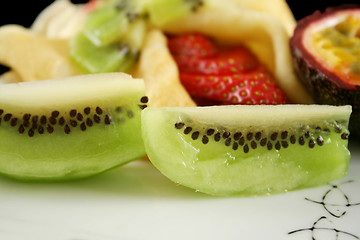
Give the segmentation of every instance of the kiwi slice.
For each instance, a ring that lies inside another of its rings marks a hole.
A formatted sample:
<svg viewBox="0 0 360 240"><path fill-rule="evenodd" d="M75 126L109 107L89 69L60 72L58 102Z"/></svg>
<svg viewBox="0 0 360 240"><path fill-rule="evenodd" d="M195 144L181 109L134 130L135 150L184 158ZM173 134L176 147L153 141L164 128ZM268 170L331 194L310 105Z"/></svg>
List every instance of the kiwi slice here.
<svg viewBox="0 0 360 240"><path fill-rule="evenodd" d="M118 43L105 46L98 47L91 42L83 33L79 33L76 37L71 40L71 49L70 53L72 57L78 64L83 70L86 73L94 73L117 72L122 72L129 73L137 60L139 55L139 51L132 49L130 45L123 43Z"/></svg>
<svg viewBox="0 0 360 240"><path fill-rule="evenodd" d="M130 73L138 59L139 55L149 23L155 25L160 25L177 18L185 15L200 8L203 4L202 0L192 0L188 1L180 0L174 0L170 1L166 0L109 0L103 2L97 9L89 14L85 22L83 30L74 37L71 41L71 55L75 62L87 73L113 72L117 71Z"/></svg>
<svg viewBox="0 0 360 240"><path fill-rule="evenodd" d="M139 158L145 155L144 145L141 136L140 118L142 109L146 107L147 100L143 80L139 79L134 79L125 74L117 73L106 73L72 77L64 79L49 80L2 85L0 89L0 173L16 179L40 181L66 180L87 177Z"/></svg>
<svg viewBox="0 0 360 240"><path fill-rule="evenodd" d="M245 196L278 193L322 184L346 176L350 155L347 147L349 134L348 123L351 112L351 106L340 107L323 105L291 105L267 106L263 105L251 106L237 106L187 107L167 108L147 108L142 113L142 130L145 148L149 158L155 167L166 176L175 182L208 194L222 196L240 195Z"/></svg>
<svg viewBox="0 0 360 240"><path fill-rule="evenodd" d="M83 30L84 34L97 46L103 46L111 44L115 42L119 42L131 32L131 26L139 21L145 21L145 6L147 1L131 0L109 0L111 1L106 1L97 9L93 12L90 13L86 19Z"/></svg>
<svg viewBox="0 0 360 240"><path fill-rule="evenodd" d="M204 0L170 0L172 1L164 0L151 0L148 4L148 9L151 23L157 26L160 26L177 18L185 16L191 12L197 11L200 7L204 5Z"/></svg>

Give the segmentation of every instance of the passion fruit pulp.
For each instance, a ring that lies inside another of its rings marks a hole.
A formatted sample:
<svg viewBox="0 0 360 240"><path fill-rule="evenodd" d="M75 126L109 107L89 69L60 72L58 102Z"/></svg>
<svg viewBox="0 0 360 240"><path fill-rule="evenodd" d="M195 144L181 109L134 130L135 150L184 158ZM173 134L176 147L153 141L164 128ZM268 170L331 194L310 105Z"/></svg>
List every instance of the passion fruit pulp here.
<svg viewBox="0 0 360 240"><path fill-rule="evenodd" d="M317 11L310 15L298 21L293 36L290 40L290 46L293 58L294 67L299 77L312 95L315 101L320 104L345 105L349 104L353 106L353 111L350 122L350 130L354 136L360 137L360 5L342 5L344 6L330 7L323 12Z"/></svg>

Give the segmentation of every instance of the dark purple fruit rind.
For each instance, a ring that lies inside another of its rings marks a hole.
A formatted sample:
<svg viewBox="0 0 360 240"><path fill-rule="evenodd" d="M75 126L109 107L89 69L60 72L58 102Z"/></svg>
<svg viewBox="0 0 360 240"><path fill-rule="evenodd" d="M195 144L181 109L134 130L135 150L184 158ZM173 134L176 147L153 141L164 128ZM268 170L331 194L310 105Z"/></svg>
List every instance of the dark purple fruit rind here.
<svg viewBox="0 0 360 240"><path fill-rule="evenodd" d="M350 90L348 89L339 88L334 82L328 81L328 77L321 73L316 69L309 66L301 57L297 56L293 52L293 61L295 70L301 81L305 84L306 88L311 94L313 98L316 103L324 104L341 106L342 105L353 105L352 113L350 119L350 124L349 129L352 135L357 135L355 136L360 137L360 86L355 86L355 89Z"/></svg>
<svg viewBox="0 0 360 240"><path fill-rule="evenodd" d="M322 104L339 105L352 105L353 109L350 119L350 124L349 128L352 135L360 137L360 85L351 84L343 81L337 74L332 72L323 65L317 61L315 57L306 49L303 43L304 32L309 25L326 17L330 17L335 13L339 11L356 11L360 11L360 5L346 5L342 6L327 8L323 13L319 11L314 12L313 14L302 19L298 23L293 36L290 40L290 47L292 55L294 68L298 76L314 99L316 103Z"/></svg>
<svg viewBox="0 0 360 240"><path fill-rule="evenodd" d="M324 11L326 12L316 11L311 15L305 17L298 22L293 35L290 41L290 47L294 57L295 52L295 57L299 57L303 58L307 65L310 66L323 74L327 79L329 81L333 82L337 86L342 89L355 90L357 89L355 85L341 80L341 76L331 71L323 65L319 63L317 59L307 50L303 43L304 33L308 26L322 20L326 18L331 18L332 16L340 11L360 11L360 5L348 4L350 5L343 5L335 7L329 7Z"/></svg>

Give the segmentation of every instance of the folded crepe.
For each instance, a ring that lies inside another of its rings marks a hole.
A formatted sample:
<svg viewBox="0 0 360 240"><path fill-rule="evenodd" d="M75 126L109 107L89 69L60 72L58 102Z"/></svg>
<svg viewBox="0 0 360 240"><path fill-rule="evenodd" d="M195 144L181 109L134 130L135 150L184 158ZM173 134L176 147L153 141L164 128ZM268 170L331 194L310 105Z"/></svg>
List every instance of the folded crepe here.
<svg viewBox="0 0 360 240"><path fill-rule="evenodd" d="M285 2L281 0L270 1L266 0L249 1L245 0L232 0L222 1L208 0L204 6L197 11L161 26L157 26L148 32L137 69L134 74L145 79L147 93L151 101L150 106L194 106L195 104L180 82L176 63L167 48L167 41L165 33L178 34L193 32L201 33L211 37L224 44L233 45L244 45L251 49L255 54L267 67L274 76L277 83L285 92L293 103L312 103L312 99L298 79L294 71L289 46L289 39L295 25L295 21Z"/></svg>

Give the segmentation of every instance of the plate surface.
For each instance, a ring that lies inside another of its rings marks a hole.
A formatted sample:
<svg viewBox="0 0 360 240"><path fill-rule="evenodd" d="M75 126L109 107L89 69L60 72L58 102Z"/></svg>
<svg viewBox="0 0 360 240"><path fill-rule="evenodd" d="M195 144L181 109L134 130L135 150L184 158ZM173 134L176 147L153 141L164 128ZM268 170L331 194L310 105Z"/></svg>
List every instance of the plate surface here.
<svg viewBox="0 0 360 240"><path fill-rule="evenodd" d="M163 176L148 162L138 161L89 179L74 182L60 183L21 183L0 176L0 239L9 240L127 240L199 239L216 240L222 239L231 240L249 239L304 240L354 240L360 238L360 143L353 143L350 147L352 155L348 177L319 187L291 192L279 195L251 198L217 198L205 195L175 184Z"/></svg>

